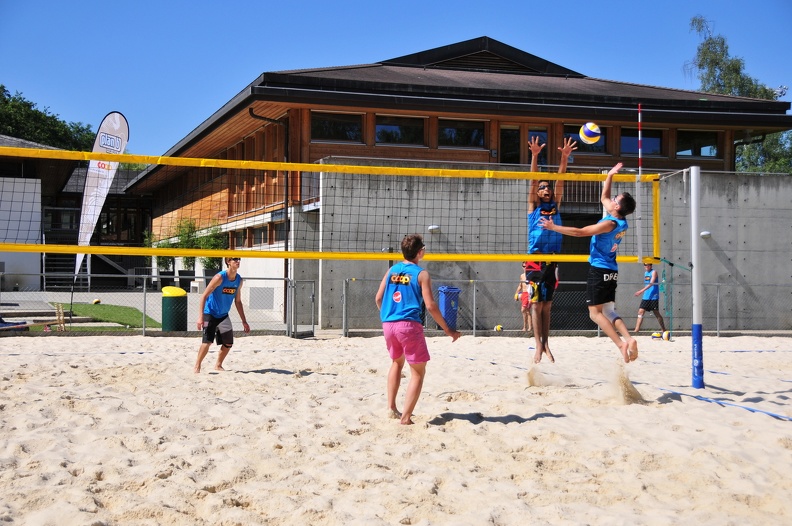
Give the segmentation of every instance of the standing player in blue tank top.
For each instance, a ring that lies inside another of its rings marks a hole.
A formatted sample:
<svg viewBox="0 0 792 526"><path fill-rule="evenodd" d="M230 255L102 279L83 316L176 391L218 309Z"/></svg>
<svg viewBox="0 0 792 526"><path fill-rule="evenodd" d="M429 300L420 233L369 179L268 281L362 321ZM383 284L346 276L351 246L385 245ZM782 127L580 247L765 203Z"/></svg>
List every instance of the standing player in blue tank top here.
<svg viewBox="0 0 792 526"><path fill-rule="evenodd" d="M549 346L550 316L554 292L558 285L558 265L554 262L525 261L523 265L528 286L528 297L522 305L528 304L533 328L536 347L533 363L539 363L545 354L552 363L554 358ZM557 181L553 189L548 180L540 179L529 184L528 207L528 254L556 254L561 253L562 235L543 229L539 223L540 218L551 218L555 224L561 225L560 206L563 194L564 180ZM565 174L570 154L577 149L575 140L566 137L562 146L558 148L562 156L558 171ZM538 158L545 144L539 144L539 137L533 136L529 145L532 155L531 172L538 172Z"/></svg>
<svg viewBox="0 0 792 526"><path fill-rule="evenodd" d="M591 236L588 279L587 279L586 302L588 306L590 318L609 336L619 349L625 362L635 361L638 355L637 342L630 334L624 322L615 309L615 298L618 276L618 268L617 259L618 247L628 228L626 217L635 210L635 200L629 193L625 192L611 199L611 191L613 176L623 167L622 163L618 163L609 172L603 185L601 200L606 216L597 223L580 228L556 225L549 219L540 219L543 228L566 235L577 237Z"/></svg>
<svg viewBox="0 0 792 526"><path fill-rule="evenodd" d="M391 267L381 281L375 300L380 313L385 340L392 362L388 375L387 386L388 409L390 418L399 418L401 424L409 425L414 423L411 418L422 389L426 365L430 358L421 321L422 304L442 330L455 341L460 337L460 333L448 327L433 297L430 274L418 265L425 254L425 247L421 235L406 235L400 244L404 261ZM403 412L398 411L396 401L405 359L410 366L411 374L406 392Z"/></svg>
<svg viewBox="0 0 792 526"><path fill-rule="evenodd" d="M197 322L197 328L202 331L202 339L194 369L194 373L200 373L202 362L209 350L210 345L217 339L217 343L221 346L215 366L215 370L224 371L222 365L233 344L233 326L228 316L231 306L235 305L241 319L245 333L251 331L246 319L240 295L243 279L237 272L241 263L241 258L225 258L225 262L228 268L215 275L207 286L201 297L199 308L199 318Z"/></svg>
<svg viewBox="0 0 792 526"><path fill-rule="evenodd" d="M645 312L649 311L653 313L659 324L662 332L666 331L663 318L659 310L659 279L657 273L653 268L652 263L644 263L645 273L644 280L645 286L634 293L636 297L643 294L639 308L634 333L638 333L642 323Z"/></svg>

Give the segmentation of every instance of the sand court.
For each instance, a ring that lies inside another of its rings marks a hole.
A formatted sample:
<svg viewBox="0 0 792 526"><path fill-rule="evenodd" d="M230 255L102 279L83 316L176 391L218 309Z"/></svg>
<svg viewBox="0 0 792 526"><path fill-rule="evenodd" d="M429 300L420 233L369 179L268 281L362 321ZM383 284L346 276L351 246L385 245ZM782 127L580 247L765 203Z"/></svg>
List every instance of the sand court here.
<svg viewBox="0 0 792 526"><path fill-rule="evenodd" d="M431 360L412 426L402 426L388 416L385 389L389 361L382 338L296 339L281 337L239 337L221 372L211 370L217 349L206 358L202 374L192 372L199 339L98 336L94 337L5 337L0 340L0 519L13 524L178 524L524 524L528 521L551 524L788 524L792 519L792 405L792 340L783 337L704 338L705 389L691 389L691 341L683 336L669 343L641 337L639 361L624 365L612 343L604 338L561 337L550 339L556 363L532 364L531 338L429 338ZM407 381L404 377L398 402L401 407Z"/></svg>

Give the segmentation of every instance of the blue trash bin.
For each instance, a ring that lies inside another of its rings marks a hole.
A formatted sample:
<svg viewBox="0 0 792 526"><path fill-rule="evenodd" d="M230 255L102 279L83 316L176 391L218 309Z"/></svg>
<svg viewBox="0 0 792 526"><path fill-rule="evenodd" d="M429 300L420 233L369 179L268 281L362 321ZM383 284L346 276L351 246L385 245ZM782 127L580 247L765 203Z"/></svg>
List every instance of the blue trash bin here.
<svg viewBox="0 0 792 526"><path fill-rule="evenodd" d="M443 317L450 329L456 330L458 309L458 301L461 290L458 288L450 286L441 286L438 288L439 298L439 308Z"/></svg>

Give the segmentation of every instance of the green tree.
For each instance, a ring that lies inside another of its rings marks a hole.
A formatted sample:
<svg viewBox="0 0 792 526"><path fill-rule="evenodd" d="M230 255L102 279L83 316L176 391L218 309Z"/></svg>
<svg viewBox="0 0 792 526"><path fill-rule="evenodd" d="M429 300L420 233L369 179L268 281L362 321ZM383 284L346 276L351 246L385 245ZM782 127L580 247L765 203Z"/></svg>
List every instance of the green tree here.
<svg viewBox="0 0 792 526"><path fill-rule="evenodd" d="M731 56L725 37L712 34L709 21L700 15L692 18L689 27L702 38L693 61L686 65L688 70L695 70L701 83L700 89L705 92L770 100L777 100L780 92L769 87L744 72L745 64L742 58ZM792 131L766 135L762 140L744 144L738 144L736 150L736 170L741 171L792 173Z"/></svg>
<svg viewBox="0 0 792 526"><path fill-rule="evenodd" d="M176 226L177 247L190 249L199 248L197 233L198 229L196 222L192 219L181 219ZM185 256L181 258L186 270L194 270L195 266L195 256Z"/></svg>
<svg viewBox="0 0 792 526"><path fill-rule="evenodd" d="M198 238L198 245L203 249L219 250L228 248L228 234L224 233L219 225L215 224L209 230L206 234ZM207 270L220 270L222 267L222 257L201 257L200 262L203 268Z"/></svg>
<svg viewBox="0 0 792 526"><path fill-rule="evenodd" d="M46 107L42 110L38 109L35 103L27 100L18 91L12 96L4 85L0 84L0 134L39 143L45 145L68 150L79 151L92 151L95 138L95 133L90 126L77 122L67 123L51 112Z"/></svg>

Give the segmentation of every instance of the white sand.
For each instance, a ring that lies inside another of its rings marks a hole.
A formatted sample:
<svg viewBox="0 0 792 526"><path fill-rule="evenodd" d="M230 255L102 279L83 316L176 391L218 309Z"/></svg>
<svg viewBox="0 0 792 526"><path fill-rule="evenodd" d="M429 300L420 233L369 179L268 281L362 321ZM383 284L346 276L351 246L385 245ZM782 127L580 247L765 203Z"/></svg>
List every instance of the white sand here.
<svg viewBox="0 0 792 526"><path fill-rule="evenodd" d="M431 359L412 427L387 418L385 388L389 361L381 338L296 340L283 337L239 337L222 373L213 372L216 348L208 355L201 375L192 372L199 339L124 337L0 337L0 522L17 525L244 525L629 524L771 525L792 523L792 422L745 409L752 408L792 418L792 338L704 338L705 389L691 389L691 340L683 336L669 343L641 336L639 362L620 366L616 348L604 338L553 338L550 344L558 363L530 367L532 339L466 336L452 344L448 338L430 338ZM722 400L733 405L721 406L694 397Z"/></svg>

